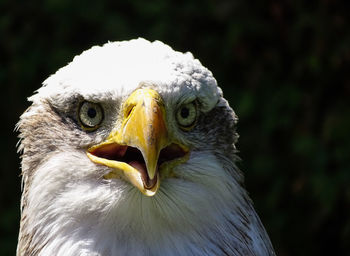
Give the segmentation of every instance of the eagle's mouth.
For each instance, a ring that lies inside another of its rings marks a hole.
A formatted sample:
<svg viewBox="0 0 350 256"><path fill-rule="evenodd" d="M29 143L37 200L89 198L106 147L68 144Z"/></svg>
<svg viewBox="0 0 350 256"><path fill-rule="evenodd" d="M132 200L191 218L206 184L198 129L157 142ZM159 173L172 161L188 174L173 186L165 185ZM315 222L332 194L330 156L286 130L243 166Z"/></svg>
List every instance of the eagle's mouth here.
<svg viewBox="0 0 350 256"><path fill-rule="evenodd" d="M115 127L104 141L87 149L87 156L95 163L104 165L110 168L111 171L103 176L106 179L112 179L119 178L128 181L141 191L144 195L149 196L155 195L160 185L160 180L165 177L174 176L173 171L175 166L186 161L189 157L189 148L175 140L170 135L167 128L165 104L159 93L150 88L139 88L133 92L124 102L121 110L120 123L118 122Z"/></svg>
<svg viewBox="0 0 350 256"><path fill-rule="evenodd" d="M105 159L125 163L134 168L140 173L142 179L143 185L146 189L151 189L157 184L158 175L155 175L153 179L149 177L145 161L141 151L135 147L125 145L121 145L116 143L111 143L92 149L89 153L101 159ZM177 144L173 143L164 148L160 151L157 163L156 169L156 173L162 172L160 175L165 176L163 170L166 171L167 167L172 166L173 163L177 163L183 159L188 155L188 151Z"/></svg>

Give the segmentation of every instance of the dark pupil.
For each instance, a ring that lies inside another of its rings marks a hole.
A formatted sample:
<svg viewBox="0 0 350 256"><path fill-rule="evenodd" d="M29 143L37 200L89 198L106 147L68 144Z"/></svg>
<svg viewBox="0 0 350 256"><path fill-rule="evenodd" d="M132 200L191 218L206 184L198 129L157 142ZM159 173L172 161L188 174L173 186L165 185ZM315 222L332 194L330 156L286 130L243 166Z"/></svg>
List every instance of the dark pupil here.
<svg viewBox="0 0 350 256"><path fill-rule="evenodd" d="M96 109L92 108L89 108L87 114L90 118L95 118L96 116Z"/></svg>
<svg viewBox="0 0 350 256"><path fill-rule="evenodd" d="M187 118L189 115L189 109L184 107L184 108L181 109L181 117L183 118Z"/></svg>

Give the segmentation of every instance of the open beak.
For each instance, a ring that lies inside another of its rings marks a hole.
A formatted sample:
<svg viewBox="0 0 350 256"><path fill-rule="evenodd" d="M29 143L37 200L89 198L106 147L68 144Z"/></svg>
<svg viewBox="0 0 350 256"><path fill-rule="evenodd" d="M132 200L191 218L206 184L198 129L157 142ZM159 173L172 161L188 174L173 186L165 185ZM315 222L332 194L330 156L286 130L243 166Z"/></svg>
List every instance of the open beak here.
<svg viewBox="0 0 350 256"><path fill-rule="evenodd" d="M179 162L179 159L185 159L188 154L188 150L184 147L172 142L169 137L165 121L166 116L163 100L155 90L146 88L142 88L133 92L125 102L122 110L124 114L122 125L119 129L114 128L105 141L88 149L87 154L91 161L110 167L112 171L104 176L105 179L121 178L127 180L136 187L144 194L148 196L153 196L157 191L160 185L160 175L159 170L166 163L173 162Z"/></svg>

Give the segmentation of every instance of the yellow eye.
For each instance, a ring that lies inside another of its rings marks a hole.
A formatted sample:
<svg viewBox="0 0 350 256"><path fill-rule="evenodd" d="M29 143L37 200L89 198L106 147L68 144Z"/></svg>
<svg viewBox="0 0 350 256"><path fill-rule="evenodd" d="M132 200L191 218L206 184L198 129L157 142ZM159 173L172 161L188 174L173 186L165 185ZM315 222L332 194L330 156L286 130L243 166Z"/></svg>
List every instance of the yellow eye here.
<svg viewBox="0 0 350 256"><path fill-rule="evenodd" d="M97 129L101 123L104 117L103 112L101 105L91 102L85 101L80 104L80 105L78 113L79 120L83 128L91 131Z"/></svg>
<svg viewBox="0 0 350 256"><path fill-rule="evenodd" d="M177 110L176 117L177 121L180 126L181 129L186 130L190 130L195 125L197 118L197 106L195 102L191 102L183 105Z"/></svg>

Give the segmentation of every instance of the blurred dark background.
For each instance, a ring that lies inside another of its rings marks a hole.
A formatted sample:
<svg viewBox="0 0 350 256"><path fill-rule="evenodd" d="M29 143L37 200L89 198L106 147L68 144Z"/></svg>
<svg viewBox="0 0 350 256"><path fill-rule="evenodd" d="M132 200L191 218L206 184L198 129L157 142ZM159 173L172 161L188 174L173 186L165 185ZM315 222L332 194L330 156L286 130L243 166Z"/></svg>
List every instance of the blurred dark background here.
<svg viewBox="0 0 350 256"><path fill-rule="evenodd" d="M1 109L4 113L2 125L0 196L0 255L14 255L18 235L20 190L20 161L16 149L17 135L13 130L20 115L29 105L26 99L51 74L72 60L74 56L96 44L142 37L151 40L161 40L180 51L190 51L213 72L226 97L240 118L238 129L241 136L238 146L243 161L239 164L246 176L246 184L258 212L270 236L278 255L346 255L350 250L350 110L349 106L350 88L350 45L349 2L324 0L316 1L251 1L167 0L145 1L79 1L57 0L40 1L0 0L0 63Z"/></svg>

